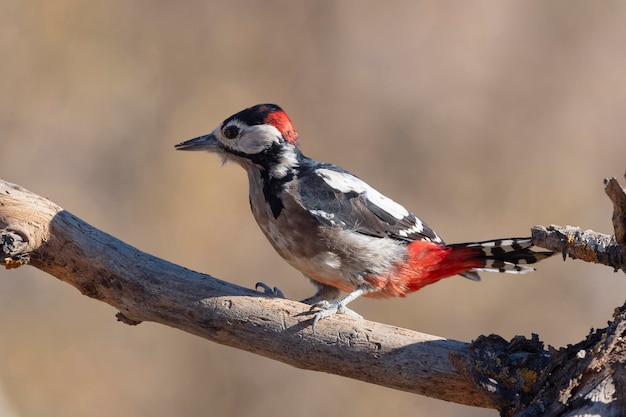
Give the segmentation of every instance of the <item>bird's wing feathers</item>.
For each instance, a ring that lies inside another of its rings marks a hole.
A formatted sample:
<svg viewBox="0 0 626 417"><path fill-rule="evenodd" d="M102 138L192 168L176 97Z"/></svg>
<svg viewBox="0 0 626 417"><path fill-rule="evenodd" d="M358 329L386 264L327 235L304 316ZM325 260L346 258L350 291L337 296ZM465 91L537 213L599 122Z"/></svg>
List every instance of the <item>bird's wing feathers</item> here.
<svg viewBox="0 0 626 417"><path fill-rule="evenodd" d="M303 183L300 190L302 203L309 212L317 217L319 221L326 224L346 227L363 234L379 237L388 237L408 242L416 240L427 240L435 242L442 242L434 231L405 208L377 191L366 183L350 173L330 164L325 164L303 173L300 179Z"/></svg>

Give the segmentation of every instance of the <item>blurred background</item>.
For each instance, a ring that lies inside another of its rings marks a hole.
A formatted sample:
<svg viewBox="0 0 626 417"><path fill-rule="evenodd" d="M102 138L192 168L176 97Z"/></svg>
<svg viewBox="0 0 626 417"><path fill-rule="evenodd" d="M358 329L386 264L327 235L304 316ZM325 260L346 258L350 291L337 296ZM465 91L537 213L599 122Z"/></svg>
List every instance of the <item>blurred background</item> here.
<svg viewBox="0 0 626 417"><path fill-rule="evenodd" d="M249 288L260 280L279 287L292 299L310 296L314 289L274 253L249 214L245 171L210 155L174 152L173 144L209 132L227 116L253 104L272 101L284 107L299 131L305 155L344 166L417 213L450 243L529 234L531 225L556 223L612 234L612 207L603 190L603 177L623 175L626 167L626 5L622 2L552 1L459 2L397 1L186 1L111 0L106 2L5 0L0 3L0 177L45 196L95 226L153 255ZM496 411L464 407L330 375L303 371L152 323L131 327L118 323L113 308L80 295L75 289L31 267L0 273L0 416L334 416L339 415L496 416ZM359 300L351 306L369 319L463 341L494 332L507 338L538 333L543 341L557 347L582 340L592 327L603 327L626 295L626 277L607 268L556 257L539 265L537 273L523 276L484 274L482 284L454 277L399 300Z"/></svg>

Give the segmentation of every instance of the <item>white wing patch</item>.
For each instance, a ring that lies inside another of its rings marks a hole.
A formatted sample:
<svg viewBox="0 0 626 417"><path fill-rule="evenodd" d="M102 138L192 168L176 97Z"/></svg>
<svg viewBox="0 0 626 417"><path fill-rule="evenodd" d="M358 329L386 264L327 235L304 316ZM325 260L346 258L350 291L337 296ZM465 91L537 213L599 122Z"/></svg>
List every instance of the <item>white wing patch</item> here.
<svg viewBox="0 0 626 417"><path fill-rule="evenodd" d="M400 230L397 234L403 237L407 237L411 234L419 234L423 232L424 231L424 227L422 222L417 218L415 218L415 222L413 226L409 228L402 230ZM435 240L436 242L439 238L435 234Z"/></svg>
<svg viewBox="0 0 626 417"><path fill-rule="evenodd" d="M310 210L310 211L313 215L318 216L328 221L333 225L337 225L337 223L335 220L335 216L333 213L329 213L325 211L321 210Z"/></svg>
<svg viewBox="0 0 626 417"><path fill-rule="evenodd" d="M344 193L355 192L359 194L363 194L368 200L398 220L402 219L410 214L406 208L390 199L379 192L360 179L352 175L327 169L320 168L315 171L329 186L338 191ZM420 222L405 232L409 233L415 228L419 227L421 231L422 226Z"/></svg>

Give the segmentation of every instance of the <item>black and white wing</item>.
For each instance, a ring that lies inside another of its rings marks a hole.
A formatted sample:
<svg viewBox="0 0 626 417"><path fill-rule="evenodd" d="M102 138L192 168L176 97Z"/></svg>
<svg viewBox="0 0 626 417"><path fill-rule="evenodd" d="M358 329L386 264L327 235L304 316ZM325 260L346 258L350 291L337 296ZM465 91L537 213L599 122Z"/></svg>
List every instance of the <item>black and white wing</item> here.
<svg viewBox="0 0 626 417"><path fill-rule="evenodd" d="M304 171L299 179L302 185L300 191L302 203L309 212L318 218L320 222L335 226L345 227L363 234L379 237L387 237L408 242L416 240L426 240L443 243L441 239L430 227L401 205L382 194L354 175L336 166L329 164L318 164Z"/></svg>

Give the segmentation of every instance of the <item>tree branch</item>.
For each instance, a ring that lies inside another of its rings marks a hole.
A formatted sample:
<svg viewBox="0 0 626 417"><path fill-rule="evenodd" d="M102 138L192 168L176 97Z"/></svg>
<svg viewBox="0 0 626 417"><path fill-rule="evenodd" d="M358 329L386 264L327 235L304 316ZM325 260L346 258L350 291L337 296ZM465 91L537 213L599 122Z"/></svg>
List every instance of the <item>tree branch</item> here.
<svg viewBox="0 0 626 417"><path fill-rule="evenodd" d="M620 247L615 240L614 236L595 232L591 230L584 231L577 227L552 225L547 227L541 226L534 226L531 230L534 245L562 254L564 261L568 255L573 259L579 259L586 262L597 263L612 267L616 271L622 268L626 273L626 266L624 265Z"/></svg>
<svg viewBox="0 0 626 417"><path fill-rule="evenodd" d="M536 335L529 339L517 336L509 343L497 335L482 336L470 344L471 358L452 356L453 361L464 375L491 400L502 416L529 417L559 417L592 416L614 417L622 416L626 406L626 303L615 311L612 321L607 328L590 333L586 339L576 344L557 350L550 348L546 351Z"/></svg>
<svg viewBox="0 0 626 417"><path fill-rule="evenodd" d="M470 344L340 315L321 321L313 334L309 306L293 301L271 297L184 268L146 254L91 226L44 198L0 179L0 246L8 269L30 264L77 288L83 294L107 303L119 310L118 319L128 324L152 321L180 329L218 343L253 352L300 368L326 372L461 404L498 409L503 416L568 416L582 413L618 417L626 405L626 305L617 310L608 328L591 333L584 341L560 350L546 349L536 335L529 339L518 336L509 342L496 335L481 336ZM571 227L533 227L533 238L536 245L581 259L623 269L626 223L624 190L613 180L607 180L607 192L615 205L613 217L617 238Z"/></svg>
<svg viewBox="0 0 626 417"><path fill-rule="evenodd" d="M615 235L606 235L589 230L583 231L578 227L552 225L548 227L534 226L532 232L533 243L537 246L562 254L564 261L568 255L573 259L578 259L588 262L603 264L612 267L616 271L621 270L626 273L626 192L619 184L615 178L604 179L606 193L614 204L614 210L612 218Z"/></svg>
<svg viewBox="0 0 626 417"><path fill-rule="evenodd" d="M321 321L312 333L309 306L295 301L271 297L183 268L140 251L93 227L46 199L17 186L0 180L0 248L4 254L4 264L9 269L29 264L75 287L83 294L109 304L119 310L118 319L128 324L150 321L168 325L218 343L238 348L286 363L299 368L332 373L384 386L457 403L481 407L494 407L455 368L448 358L451 353L461 358L469 356L468 344L395 327L339 315Z"/></svg>

